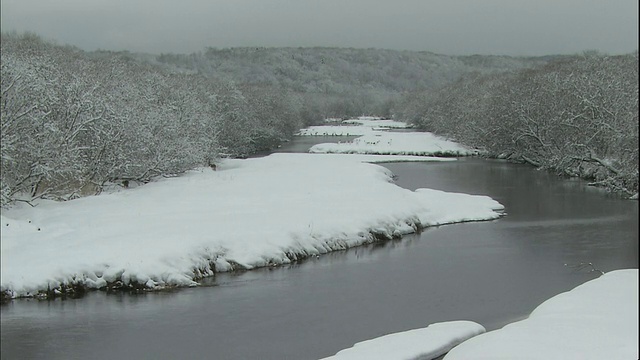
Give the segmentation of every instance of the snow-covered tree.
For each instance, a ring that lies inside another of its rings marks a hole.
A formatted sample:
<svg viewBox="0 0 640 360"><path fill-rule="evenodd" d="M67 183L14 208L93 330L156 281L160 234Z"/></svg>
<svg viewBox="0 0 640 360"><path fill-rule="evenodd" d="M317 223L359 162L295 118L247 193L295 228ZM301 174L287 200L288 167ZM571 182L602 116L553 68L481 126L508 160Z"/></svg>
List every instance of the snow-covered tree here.
<svg viewBox="0 0 640 360"><path fill-rule="evenodd" d="M619 56L587 53L563 58L545 65L512 73L470 76L438 90L403 98L402 102L407 109L404 114L407 119L428 130L446 134L470 145L484 148L494 155L499 155L528 162L536 166L553 170L559 173L591 179L593 184L631 195L638 192L638 53Z"/></svg>

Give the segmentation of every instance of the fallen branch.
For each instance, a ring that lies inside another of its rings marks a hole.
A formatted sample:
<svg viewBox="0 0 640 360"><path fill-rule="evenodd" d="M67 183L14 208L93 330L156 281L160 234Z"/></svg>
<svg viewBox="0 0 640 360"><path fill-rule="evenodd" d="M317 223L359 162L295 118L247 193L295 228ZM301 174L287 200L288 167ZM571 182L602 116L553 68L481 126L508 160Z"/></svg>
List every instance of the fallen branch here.
<svg viewBox="0 0 640 360"><path fill-rule="evenodd" d="M601 159L591 156L587 158L583 157L577 157L573 156L572 159L584 162L587 162L596 163L604 167L616 175L620 175L621 171L608 164L604 161Z"/></svg>
<svg viewBox="0 0 640 360"><path fill-rule="evenodd" d="M525 162L530 164L536 167L541 167L541 164L538 162L534 160L527 157L528 156L521 155L521 157Z"/></svg>
<svg viewBox="0 0 640 360"><path fill-rule="evenodd" d="M577 271L590 267L592 269L588 272L599 272L602 276L606 273L601 270L597 268L591 263L585 263L583 262L576 265L563 264L565 265L565 266L573 268Z"/></svg>

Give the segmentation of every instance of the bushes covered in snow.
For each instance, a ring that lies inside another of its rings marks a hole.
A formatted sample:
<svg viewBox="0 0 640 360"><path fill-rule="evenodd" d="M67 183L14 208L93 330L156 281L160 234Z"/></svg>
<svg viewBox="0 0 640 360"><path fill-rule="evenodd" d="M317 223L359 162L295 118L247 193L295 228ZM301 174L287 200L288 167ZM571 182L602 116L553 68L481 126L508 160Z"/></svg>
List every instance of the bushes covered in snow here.
<svg viewBox="0 0 640 360"><path fill-rule="evenodd" d="M426 130L448 135L467 145L483 148L496 156L524 161L539 167L554 170L560 174L588 178L595 184L629 195L638 193L638 57L637 53L626 55L612 56L590 53L562 58L539 67L501 75L470 76L440 90L405 97L402 118L413 122Z"/></svg>
<svg viewBox="0 0 640 360"><path fill-rule="evenodd" d="M2 173L1 206L19 200L31 200L38 197L64 199L100 192L106 185L148 181L155 176L178 174L190 169L215 163L220 155L245 156L254 151L270 147L292 135L301 126L298 121L299 101L281 91L238 86L231 82L215 81L194 74L171 73L160 67L136 60L128 53L97 52L87 53L76 48L49 43L32 34L3 34L1 44L1 145Z"/></svg>

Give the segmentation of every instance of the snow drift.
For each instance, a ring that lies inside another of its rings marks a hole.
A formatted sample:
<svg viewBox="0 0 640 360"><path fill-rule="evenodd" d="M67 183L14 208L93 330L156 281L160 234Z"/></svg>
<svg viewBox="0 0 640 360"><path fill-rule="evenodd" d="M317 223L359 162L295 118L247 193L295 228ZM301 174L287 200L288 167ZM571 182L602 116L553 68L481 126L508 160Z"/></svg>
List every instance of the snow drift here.
<svg viewBox="0 0 640 360"><path fill-rule="evenodd" d="M275 154L262 158L224 161L217 172L207 168L114 193L63 202L42 201L34 208L25 205L2 211L1 289L5 296L15 297L40 295L45 296L72 288L103 288L109 286L135 286L158 290L168 286L192 286L200 278L222 271L282 264L309 256L400 236L427 226L498 218L503 206L489 197L448 193L426 189L412 191L400 188L391 182L391 173L381 166L361 162L362 157L343 155Z"/></svg>

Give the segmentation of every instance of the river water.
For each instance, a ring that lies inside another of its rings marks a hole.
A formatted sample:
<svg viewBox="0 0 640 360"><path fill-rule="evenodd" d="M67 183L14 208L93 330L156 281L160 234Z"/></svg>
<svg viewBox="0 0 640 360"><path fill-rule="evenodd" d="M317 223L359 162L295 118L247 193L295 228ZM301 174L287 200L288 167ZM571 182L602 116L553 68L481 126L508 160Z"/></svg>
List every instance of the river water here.
<svg viewBox="0 0 640 360"><path fill-rule="evenodd" d="M626 268L638 268L638 202L613 198L576 180L561 179L528 166L469 158L455 162L384 164L398 176L397 184L410 189L426 187L449 191L488 195L505 205L507 216L495 221L451 225L428 229L420 234L407 236L400 240L333 253L292 265L233 274L220 274L202 287L139 295L92 293L80 299L47 301L20 300L1 307L1 358L6 359L315 359L331 355L357 342L390 333L426 326L430 323L453 320L473 320L491 330L525 317L544 300L597 277L599 273L575 267L585 261L604 271ZM284 147L280 151L305 151L311 145L326 139L301 138Z"/></svg>

